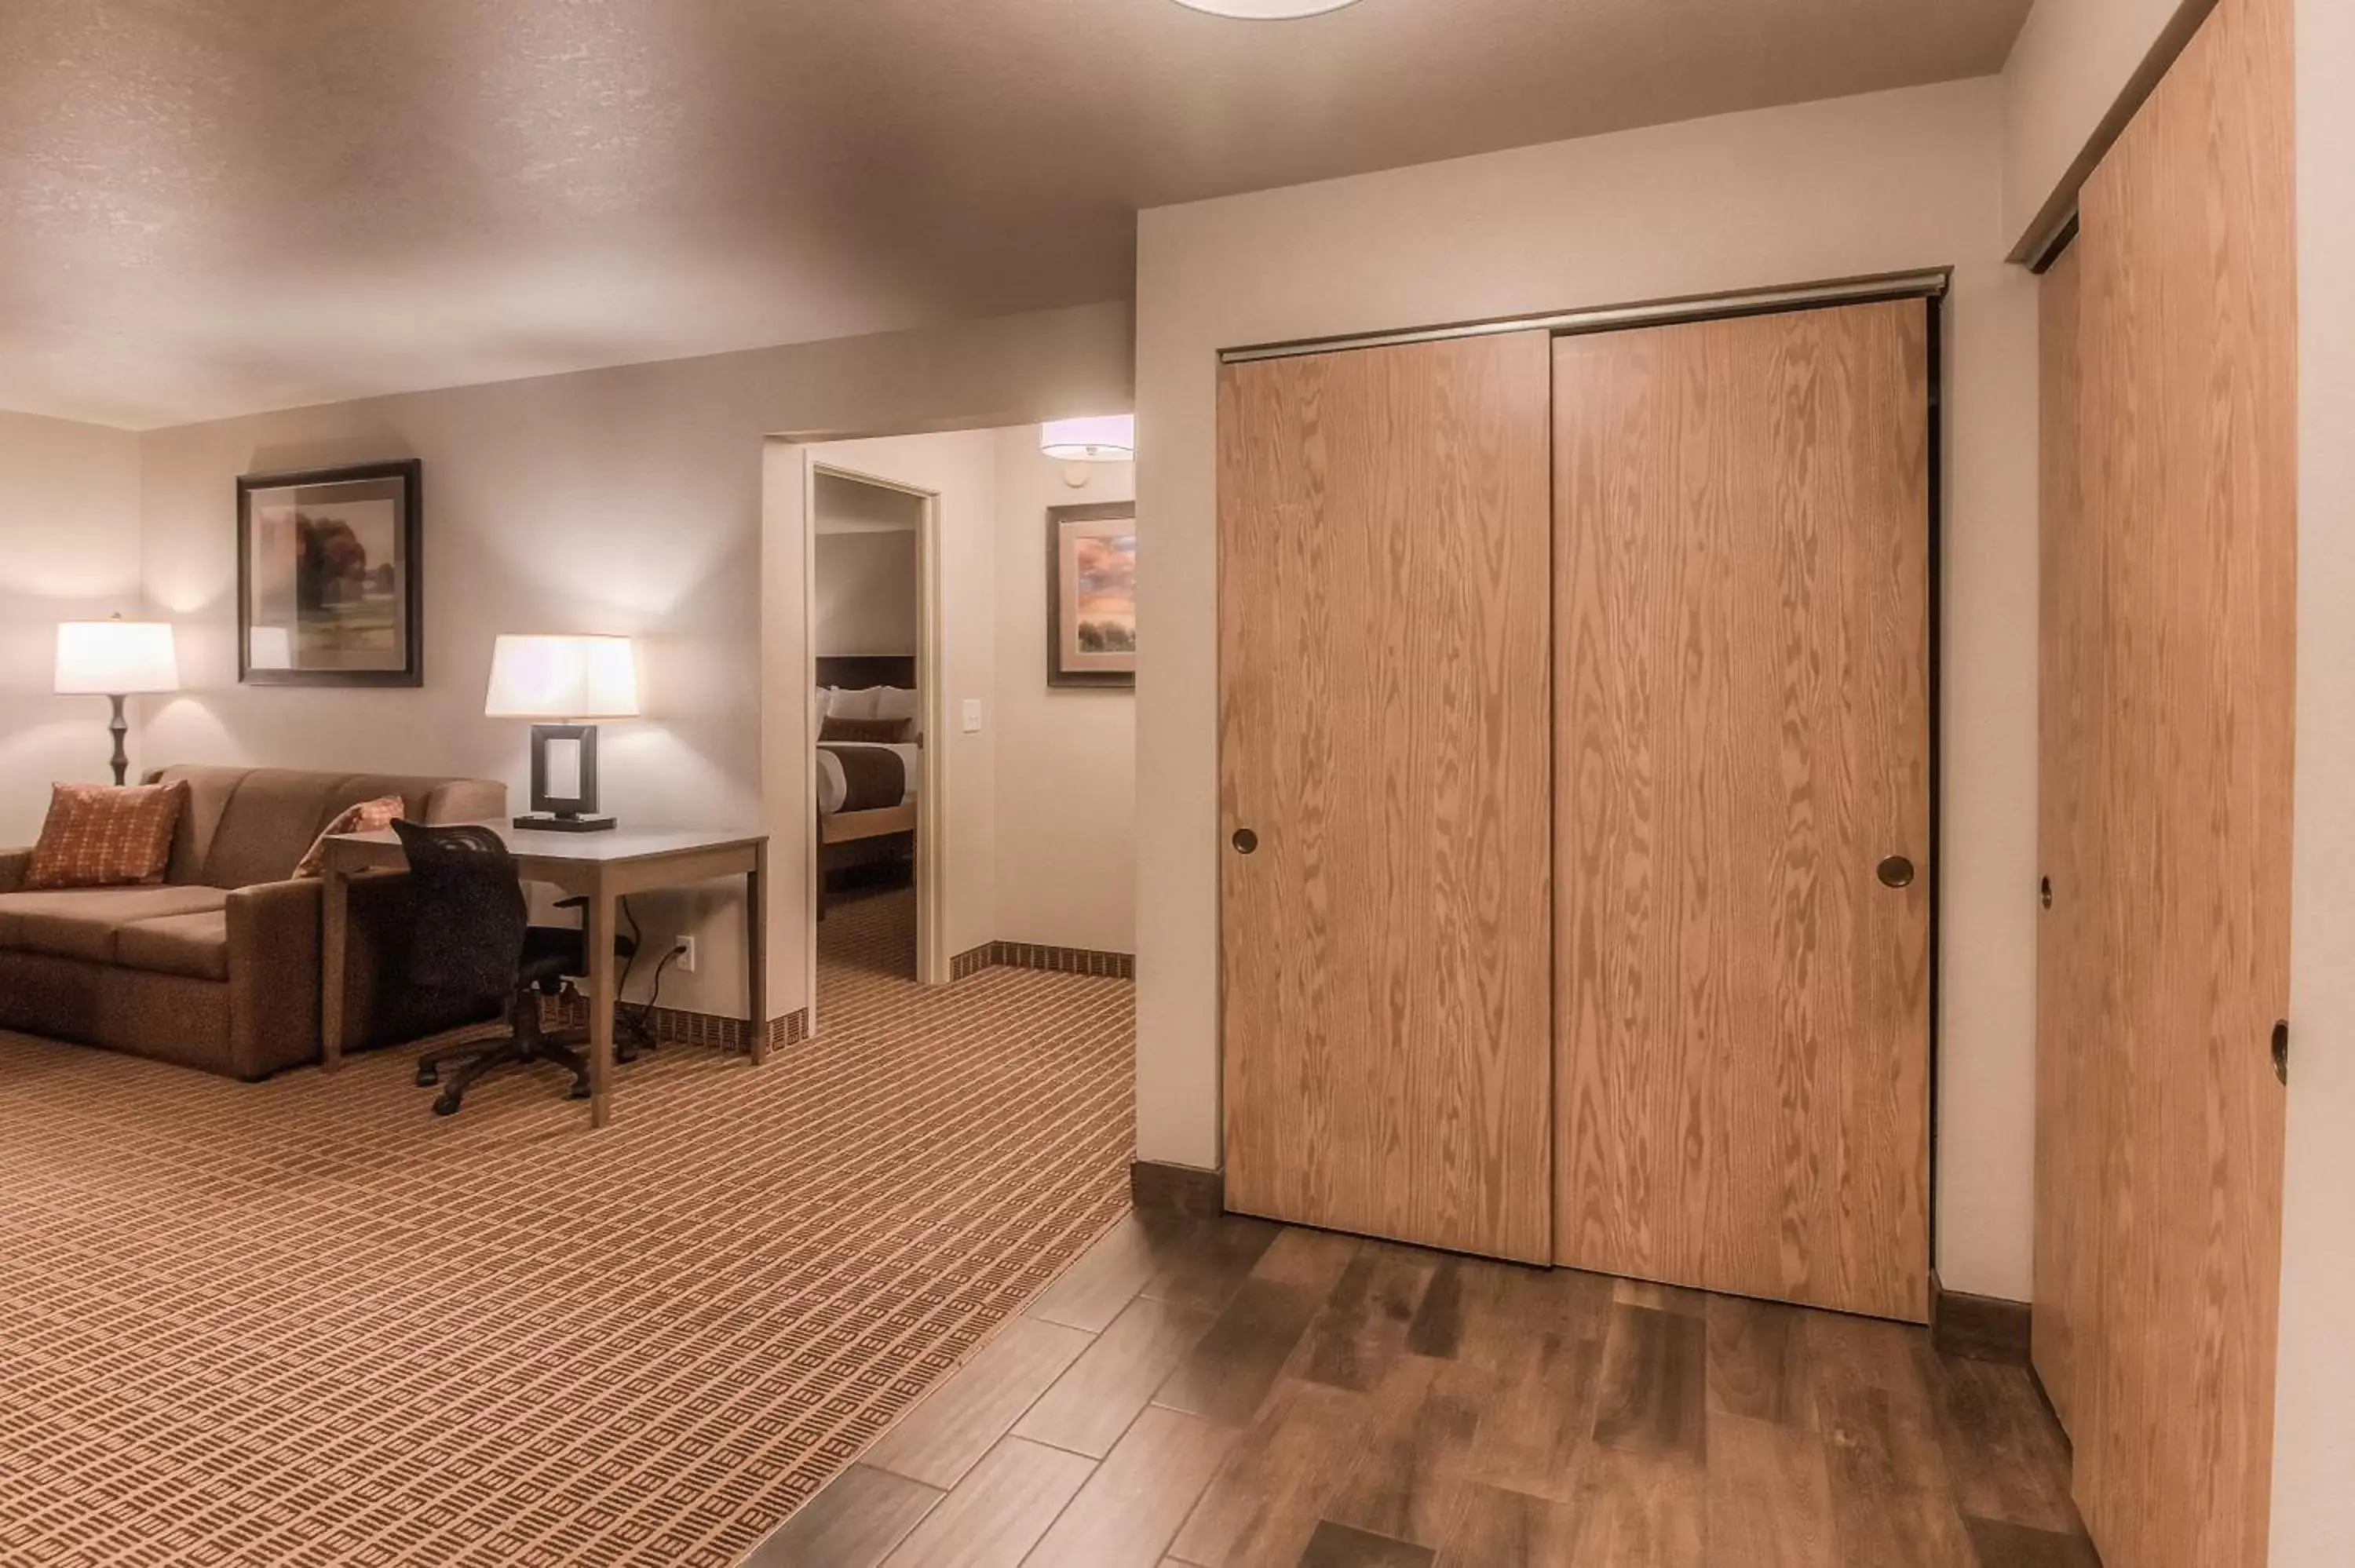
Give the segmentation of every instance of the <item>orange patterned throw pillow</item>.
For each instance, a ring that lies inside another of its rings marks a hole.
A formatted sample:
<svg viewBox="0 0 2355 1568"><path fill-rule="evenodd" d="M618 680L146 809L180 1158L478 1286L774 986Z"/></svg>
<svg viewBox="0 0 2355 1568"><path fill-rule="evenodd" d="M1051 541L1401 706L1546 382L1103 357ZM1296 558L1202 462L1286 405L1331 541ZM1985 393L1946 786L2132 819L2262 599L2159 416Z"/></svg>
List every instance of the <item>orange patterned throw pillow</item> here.
<svg viewBox="0 0 2355 1568"><path fill-rule="evenodd" d="M157 884L165 877L174 834L189 795L185 781L169 784L129 787L61 783L54 785L51 805L27 868L24 886L28 890L78 888Z"/></svg>
<svg viewBox="0 0 2355 1568"><path fill-rule="evenodd" d="M294 878L315 878L324 874L325 840L336 835L382 831L405 813L404 800L397 797L383 797L352 805L338 814L320 833L293 871Z"/></svg>

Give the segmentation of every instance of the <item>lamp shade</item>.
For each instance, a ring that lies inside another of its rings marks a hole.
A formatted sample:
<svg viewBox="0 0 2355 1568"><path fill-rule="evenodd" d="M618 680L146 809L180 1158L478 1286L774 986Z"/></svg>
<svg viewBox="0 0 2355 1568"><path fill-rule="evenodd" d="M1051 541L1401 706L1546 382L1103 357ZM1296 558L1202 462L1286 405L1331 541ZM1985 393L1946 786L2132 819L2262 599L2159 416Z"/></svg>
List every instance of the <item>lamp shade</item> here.
<svg viewBox="0 0 2355 1568"><path fill-rule="evenodd" d="M1135 450L1135 418L1131 414L1090 417L1048 421L1040 426L1040 450L1046 457L1066 461L1122 461L1134 460Z"/></svg>
<svg viewBox="0 0 2355 1568"><path fill-rule="evenodd" d="M58 694L118 695L173 692L180 689L172 626L166 622L69 621L59 625L54 688Z"/></svg>
<svg viewBox="0 0 2355 1568"><path fill-rule="evenodd" d="M496 640L485 713L494 717L582 720L634 716L640 713L634 648L630 639L619 636L502 634Z"/></svg>

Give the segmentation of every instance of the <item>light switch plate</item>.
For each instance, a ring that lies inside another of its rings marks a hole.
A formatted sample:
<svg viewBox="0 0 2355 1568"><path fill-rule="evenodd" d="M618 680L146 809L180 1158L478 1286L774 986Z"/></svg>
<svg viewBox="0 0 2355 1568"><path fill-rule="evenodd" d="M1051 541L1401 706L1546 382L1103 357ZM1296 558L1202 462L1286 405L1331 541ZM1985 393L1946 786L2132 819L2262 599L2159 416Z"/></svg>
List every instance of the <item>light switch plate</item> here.
<svg viewBox="0 0 2355 1568"><path fill-rule="evenodd" d="M983 728L983 707L981 698L965 698L962 704L962 729L966 734L978 733Z"/></svg>

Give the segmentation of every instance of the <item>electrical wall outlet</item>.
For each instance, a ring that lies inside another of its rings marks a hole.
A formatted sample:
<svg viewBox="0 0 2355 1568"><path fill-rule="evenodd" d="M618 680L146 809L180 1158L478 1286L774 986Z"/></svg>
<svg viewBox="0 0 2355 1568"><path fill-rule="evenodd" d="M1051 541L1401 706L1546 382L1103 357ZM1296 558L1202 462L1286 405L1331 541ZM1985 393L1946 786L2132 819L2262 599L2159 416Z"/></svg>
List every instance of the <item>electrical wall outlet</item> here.
<svg viewBox="0 0 2355 1568"><path fill-rule="evenodd" d="M698 966L697 938L691 935L683 935L677 938L674 949L676 954L674 967L681 972L694 972Z"/></svg>

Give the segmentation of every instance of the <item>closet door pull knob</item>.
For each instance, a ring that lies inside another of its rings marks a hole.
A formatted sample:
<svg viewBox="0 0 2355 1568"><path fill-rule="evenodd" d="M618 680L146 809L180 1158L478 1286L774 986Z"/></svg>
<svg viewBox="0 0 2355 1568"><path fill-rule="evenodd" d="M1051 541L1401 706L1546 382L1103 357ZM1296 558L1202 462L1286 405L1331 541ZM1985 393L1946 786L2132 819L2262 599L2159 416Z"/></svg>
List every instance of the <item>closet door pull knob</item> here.
<svg viewBox="0 0 2355 1568"><path fill-rule="evenodd" d="M1910 885L1914 879L1915 868L1910 858L1901 855L1891 855L1881 861L1876 869L1876 875L1881 884L1891 888L1902 888Z"/></svg>
<svg viewBox="0 0 2355 1568"><path fill-rule="evenodd" d="M1247 827L1235 829L1231 836L1232 845L1238 853L1246 855L1252 853L1258 846L1258 837L1254 831Z"/></svg>

